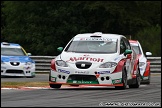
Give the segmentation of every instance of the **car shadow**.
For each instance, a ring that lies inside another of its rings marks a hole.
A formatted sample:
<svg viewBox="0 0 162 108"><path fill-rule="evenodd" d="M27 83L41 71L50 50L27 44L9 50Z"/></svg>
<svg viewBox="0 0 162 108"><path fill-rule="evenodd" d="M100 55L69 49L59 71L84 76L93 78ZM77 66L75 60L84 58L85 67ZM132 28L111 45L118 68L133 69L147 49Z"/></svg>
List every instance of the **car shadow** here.
<svg viewBox="0 0 162 108"><path fill-rule="evenodd" d="M71 87L73 86L69 87L63 88L65 87L57 88L49 88L49 90L119 90L114 87ZM123 90L129 89L127 88Z"/></svg>
<svg viewBox="0 0 162 108"><path fill-rule="evenodd" d="M1 78L24 78L24 76L1 76Z"/></svg>

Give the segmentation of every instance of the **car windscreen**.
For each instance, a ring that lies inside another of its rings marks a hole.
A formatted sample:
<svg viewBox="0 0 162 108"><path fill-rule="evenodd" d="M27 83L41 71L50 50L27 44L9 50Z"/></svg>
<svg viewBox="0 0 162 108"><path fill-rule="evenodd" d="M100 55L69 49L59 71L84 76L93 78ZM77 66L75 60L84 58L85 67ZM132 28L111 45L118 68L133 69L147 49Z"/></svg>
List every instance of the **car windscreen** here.
<svg viewBox="0 0 162 108"><path fill-rule="evenodd" d="M67 47L66 47L65 51L69 52L82 53L116 53L117 51L117 38L116 40L112 41L114 40L109 41L111 40L107 41L104 41L100 40L102 41L87 40L81 40L83 41L79 40L75 40L71 41Z"/></svg>
<svg viewBox="0 0 162 108"><path fill-rule="evenodd" d="M136 53L137 54L141 54L141 50L140 50L139 46L132 46L132 47Z"/></svg>
<svg viewBox="0 0 162 108"><path fill-rule="evenodd" d="M25 52L20 48L5 48L1 47L1 55L10 56L26 56Z"/></svg>

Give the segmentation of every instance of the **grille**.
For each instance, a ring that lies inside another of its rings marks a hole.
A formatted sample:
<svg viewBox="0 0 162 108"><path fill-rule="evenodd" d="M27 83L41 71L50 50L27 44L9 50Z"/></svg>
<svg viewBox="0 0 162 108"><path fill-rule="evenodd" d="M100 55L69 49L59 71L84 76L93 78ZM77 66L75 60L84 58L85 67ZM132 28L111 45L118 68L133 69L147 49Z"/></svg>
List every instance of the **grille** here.
<svg viewBox="0 0 162 108"><path fill-rule="evenodd" d="M20 73L18 74L25 73L21 70L7 70L6 73Z"/></svg>
<svg viewBox="0 0 162 108"><path fill-rule="evenodd" d="M92 64L93 63L87 62L77 62L76 65L77 68L82 69L88 69Z"/></svg>
<svg viewBox="0 0 162 108"><path fill-rule="evenodd" d="M76 80L89 81L97 81L97 80L96 76L92 75L70 75L68 79L71 80Z"/></svg>
<svg viewBox="0 0 162 108"><path fill-rule="evenodd" d="M17 66L21 63L19 62L10 62L10 64L14 66Z"/></svg>

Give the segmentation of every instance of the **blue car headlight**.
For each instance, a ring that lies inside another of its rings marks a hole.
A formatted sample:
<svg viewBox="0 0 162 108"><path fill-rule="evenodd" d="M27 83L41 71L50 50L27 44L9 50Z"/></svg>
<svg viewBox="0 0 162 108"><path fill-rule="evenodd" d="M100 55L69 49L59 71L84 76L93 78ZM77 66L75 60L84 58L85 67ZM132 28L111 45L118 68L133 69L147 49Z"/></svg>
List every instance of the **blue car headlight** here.
<svg viewBox="0 0 162 108"><path fill-rule="evenodd" d="M56 63L57 66L66 67L68 67L67 63L65 61L61 60L57 60Z"/></svg>
<svg viewBox="0 0 162 108"><path fill-rule="evenodd" d="M117 63L115 62L107 62L102 64L98 67L101 68L111 68L117 66Z"/></svg>

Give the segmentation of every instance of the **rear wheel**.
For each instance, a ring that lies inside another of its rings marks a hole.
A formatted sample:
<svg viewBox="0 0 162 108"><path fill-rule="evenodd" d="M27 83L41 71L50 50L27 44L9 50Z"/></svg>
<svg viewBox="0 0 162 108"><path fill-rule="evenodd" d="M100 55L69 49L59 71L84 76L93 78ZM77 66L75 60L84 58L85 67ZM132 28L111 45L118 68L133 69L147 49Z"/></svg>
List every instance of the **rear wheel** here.
<svg viewBox="0 0 162 108"><path fill-rule="evenodd" d="M150 84L150 76L149 74L148 79L146 82L146 84Z"/></svg>
<svg viewBox="0 0 162 108"><path fill-rule="evenodd" d="M134 80L136 80L135 84L133 84L129 85L129 88L139 88L141 81L140 72L138 66L137 69L136 79Z"/></svg>
<svg viewBox="0 0 162 108"><path fill-rule="evenodd" d="M127 74L125 68L123 68L122 71L122 80L123 86L115 86L115 89L126 89L127 85Z"/></svg>
<svg viewBox="0 0 162 108"><path fill-rule="evenodd" d="M62 84L50 84L50 87L53 88L60 88Z"/></svg>
<svg viewBox="0 0 162 108"><path fill-rule="evenodd" d="M147 79L146 84L150 84L151 75L150 71L150 67L149 69L149 73L148 80Z"/></svg>
<svg viewBox="0 0 162 108"><path fill-rule="evenodd" d="M149 75L147 80L142 81L142 84L150 84L150 75Z"/></svg>

